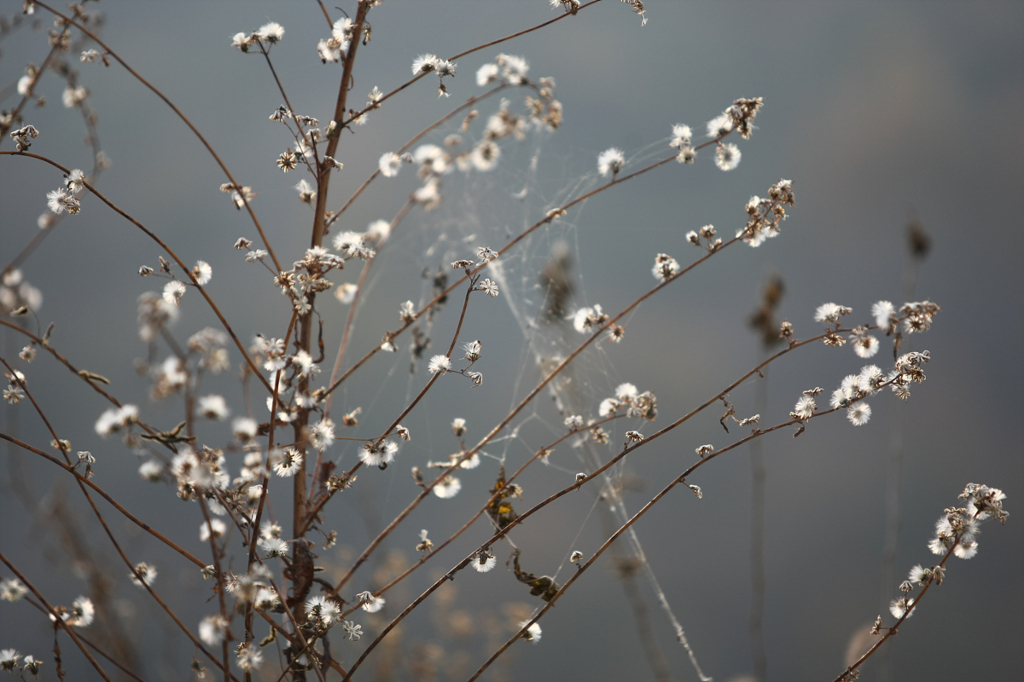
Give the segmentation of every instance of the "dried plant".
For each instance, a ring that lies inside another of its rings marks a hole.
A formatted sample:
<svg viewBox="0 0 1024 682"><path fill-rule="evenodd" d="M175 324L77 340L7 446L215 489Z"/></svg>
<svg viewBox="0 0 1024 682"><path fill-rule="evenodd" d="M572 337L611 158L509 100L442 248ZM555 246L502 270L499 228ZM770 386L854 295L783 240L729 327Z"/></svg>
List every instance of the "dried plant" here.
<svg viewBox="0 0 1024 682"><path fill-rule="evenodd" d="M775 319L782 283L772 284L753 322L767 350L755 368L723 371L721 389L682 408L659 406L655 388L613 381L604 347L628 344L643 304L705 264L782 235L800 184L782 178L733 210L734 224L691 228L651 258L650 275L622 277L628 304L607 307L578 300L571 254L558 237L583 203L599 195L630 199L624 188L653 173L720 173L736 169L764 100L749 96L709 110L703 136L680 123L645 156L595 148L596 168L516 229L473 231L482 222L514 223L492 214L412 255L423 285L403 303L375 293L372 283L411 266L390 256L404 229L429 221L449 198L564 123L554 78L531 76L528 61L497 46L536 30L556 32L601 1L552 0L553 19L446 58L422 53L411 62L412 77L356 100L353 73L370 45L376 0L353 0L348 12L321 6L322 34L297 37L275 21L234 36L230 46L269 74L280 106L269 113L278 155L248 160L301 176L294 188L305 210L302 229L289 232L260 223L259 194L223 159L223 140L210 140L99 31L101 17L88 1L62 9L29 0L23 11L51 19L48 56L17 81L17 104L0 115L0 130L17 148L0 150L5 175L43 167L51 176L40 231L18 252L5 248L0 325L23 346L17 358L2 353L8 409L45 425L49 444L0 432L10 446L50 463L63 479L46 506L25 491L26 515L63 529L62 547L88 578L87 594L64 607L49 593L50 577L32 575L3 548L0 591L8 618L52 620L54 653L0 651L0 666L25 678L53 665L57 677L86 675L67 668L64 650L73 645L104 680L159 675L142 654L151 646L121 622L110 581L134 584L153 603L152 615L190 642L188 658L170 663L176 678L266 679L479 678L519 640L541 642L541 621L621 537L615 567L628 595L638 575L646 579L698 678L710 680L684 630L699 627L677 614L660 585L672 572L647 558L635 529L638 521L678 487L701 499L705 464L776 432L799 436L825 419L862 426L888 402L910 399L932 355L916 344L941 309L931 301L875 302L868 317L831 302L814 311L815 328ZM248 228L202 259L191 262L173 232L129 213L130 201L103 193L97 180L108 165L86 81L90 70L107 67L135 80L168 104L223 172L225 203L248 216ZM137 405L92 366L108 360L80 356L58 321L38 316L43 293L26 279L33 252L61 223L95 210L131 226L160 248L155 262L135 267L150 289L138 297L138 337L148 354L136 367L148 385L150 404ZM943 558L935 567L915 567L891 608L896 623L875 622L876 642L837 679L854 679L861 664L898 630L930 587L942 583L950 555L968 560L977 550L978 523L990 517L1005 521L1002 491L970 483L961 496L966 506L947 509L929 547ZM347 157L346 142L365 134L392 107L413 104L427 80L439 98L464 97L464 57L496 54L475 72L480 91L402 143L381 151L375 169L341 202L328 189L359 163ZM734 393L792 354L847 344L867 364L857 373L813 380L784 407L765 402L754 415ZM678 469L636 512L626 512L624 493L632 483L625 463L642 470L643 450L690 421L710 411L720 423L681 451ZM32 123L42 79L52 74L64 79L63 104L84 117L95 163L85 172L44 144L48 130ZM66 433L62 418L34 395L33 368L52 358L94 394L81 407L95 416L95 435ZM274 57L302 43L324 87L338 88L333 110L309 113L287 93L296 72L279 73ZM259 274L242 277L234 287L274 287L280 303L251 320L223 302L214 275L233 258ZM599 543L544 550L543 531L571 506L584 516L597 505L607 526ZM358 230L347 211L386 184L415 173L417 184L394 215ZM179 499L196 526L187 532L126 501L135 494L119 471L136 467L149 496ZM453 595L467 567L520 594L518 602L462 604ZM518 357L488 353L506 340L486 336L494 315L511 315L524 333ZM486 642L464 656L423 635L422 604L451 638L481 636ZM110 568L76 537L84 524L98 524L123 566ZM402 402L348 390L357 376L381 387L410 368ZM373 480L403 506L393 517L376 519ZM488 426L456 415L480 402L502 410ZM63 495L72 480L91 511L76 519ZM514 387L490 379L510 362L519 366ZM654 646L646 652L657 677L668 677L665 659ZM417 543L397 552L394 539L422 526ZM175 587L161 577L184 570L201 579ZM175 329L209 313L213 322L182 335ZM627 6L646 25L647 9L636 0ZM207 388L221 385L238 368L232 393ZM634 599L638 633L651 627ZM129 540L125 520L148 538ZM344 324L324 323L344 305ZM472 496L469 510L447 500ZM97 453L71 447L88 440ZM362 522L371 529L360 551Z"/></svg>

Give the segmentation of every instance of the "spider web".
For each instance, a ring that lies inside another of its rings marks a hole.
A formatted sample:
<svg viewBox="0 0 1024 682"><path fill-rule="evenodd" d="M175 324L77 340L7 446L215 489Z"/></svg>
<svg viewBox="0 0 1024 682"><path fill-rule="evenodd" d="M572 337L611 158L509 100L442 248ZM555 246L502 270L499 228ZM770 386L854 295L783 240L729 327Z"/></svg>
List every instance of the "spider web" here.
<svg viewBox="0 0 1024 682"><path fill-rule="evenodd" d="M532 130L525 141L503 140L499 165L491 172L454 173L444 178L442 206L409 221L416 223L404 237L387 246L411 259L419 258L423 274L417 309L435 296L430 276L458 258L473 258L477 246L499 249L554 209L606 182L595 172L574 176L566 161L550 158L542 152L552 133ZM505 361L516 366L513 383L505 409L513 409L559 361L575 350L592 332L577 333L570 320L575 309L590 305L584 280L572 267L580 261L579 224L584 221L585 202L560 218L544 224L480 273L496 282L508 314L501 330L519 336L515 358L506 356ZM488 457L513 470L542 446L566 433L565 418L580 414L586 423L597 418L597 408L602 399L613 396L619 380L601 340L584 351L546 387L548 402L538 397L522 410L507 428L485 447ZM579 468L574 470L550 456L538 464L560 474L561 487L578 471L593 472L617 452L625 425L609 424L612 444L603 446L590 439L586 428L567 442ZM630 517L620 490L627 473L625 459L604 473L600 486L589 486L593 500L553 576L557 579L597 507L603 503L620 525ZM636 561L678 641L682 645L699 679L708 681L687 638L682 625L659 582L633 527L624 534L632 561ZM417 359L400 352L388 374L394 377L406 360L411 363L405 398L411 399L422 385L422 365L431 353ZM632 169L665 156L667 139L640 151L627 161ZM431 319L423 327L440 339L450 339L450 329L431 329L439 323ZM488 372L489 360L487 343L481 360L474 368ZM447 306L458 307L464 289L453 292ZM440 143L449 131L440 130L424 142ZM368 287L378 286L385 275L378 271ZM474 316L476 300L471 302L467 320Z"/></svg>

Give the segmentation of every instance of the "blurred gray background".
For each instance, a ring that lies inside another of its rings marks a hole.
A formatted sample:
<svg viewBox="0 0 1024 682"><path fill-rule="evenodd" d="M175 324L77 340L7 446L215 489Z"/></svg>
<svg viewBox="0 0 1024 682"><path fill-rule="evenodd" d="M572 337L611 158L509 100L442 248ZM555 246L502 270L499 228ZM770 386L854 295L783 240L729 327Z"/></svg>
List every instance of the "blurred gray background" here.
<svg viewBox="0 0 1024 682"><path fill-rule="evenodd" d="M397 306L430 292L420 274L484 243L493 248L584 188L595 187L595 156L611 145L625 150L632 169L666 154L671 124L690 123L696 134L737 97L764 96L765 106L738 169L723 174L705 151L693 167L672 164L592 199L509 258L510 287L496 300L473 300L462 340L483 340L485 385L473 390L452 376L407 420L415 438L386 472L362 470L358 485L327 510L341 548L323 553L323 562L341 566L415 496L407 469L457 450L447 422L465 416L474 443L538 380L517 313L529 314L535 279L554 243L566 241L572 255L576 305L599 303L613 314L650 288L653 256L665 251L686 264L698 255L683 234L711 222L727 237L743 224L743 204L781 178L793 179L797 204L780 237L755 250L737 245L646 303L629 319L626 340L581 359L577 385L589 412L622 380L659 395L660 429L756 365L761 350L747 323L767 276L778 272L786 283L780 311L802 338L819 332L811 314L826 300L850 305L859 323L878 298L900 302L906 264L905 225L919 219L934 246L920 268L915 295L943 306L932 330L909 345L932 352L927 379L904 408L889 394L876 397L871 423L855 429L839 415L814 421L797 441L783 431L762 440L767 469L765 638L770 679L833 679L842 669L850 637L875 618L911 565L933 561L926 547L935 521L968 481L1002 487L1012 516L1006 527L984 525L977 558L951 561L947 578L888 646L888 679L1005 679L1024 662L1024 532L1017 513L1022 496L1022 188L1024 184L1024 7L1018 2L649 2L647 27L618 2L607 0L546 29L461 59L447 99L438 100L430 77L401 93L342 143L329 206L336 209L388 152L479 90L474 71L500 51L528 58L531 77L555 77L566 120L558 133L506 142L495 172L446 177L444 206L434 212L413 211L380 256L348 359L359 357L397 324ZM277 20L287 32L271 56L296 110L329 121L342 68L318 62L314 45L329 32L317 6L310 2L146 3L103 1L103 39L192 118L240 180L260 192L253 205L284 264L299 258L308 241L310 210L295 199L299 171L283 177L272 162L292 141L266 117L282 102L262 59L230 48L231 35ZM227 179L169 108L117 66L80 64L70 55L98 116L101 144L114 163L97 188L168 242L189 263L205 258L214 267L210 290L242 338L282 334L289 310L264 269L245 263L231 245L238 236L257 238L250 222L216 188ZM675 490L635 526L650 562L705 671L719 681L750 674L749 451L742 448L698 470L703 499ZM81 214L63 221L21 269L44 294L40 320L57 324L52 344L78 365L111 378L113 393L168 429L179 420L180 405L148 401L148 381L134 373L131 359L147 355L135 329L135 299L160 284L137 276L141 264L157 265L158 247L88 195ZM52 467L5 447L0 472L0 545L54 602L67 604L88 589L59 524L44 512L63 499L91 556L109 566L122 623L137 634L139 670L151 679L181 679L192 647L128 581L78 492ZM518 642L489 676L504 679L655 679L642 643L659 647L674 680L697 679L646 583L637 582L652 630L639 630L608 553L542 620L543 640L535 648ZM408 80L412 58L426 51L446 56L556 16L545 1L388 1L372 11L373 41L359 50L351 105L376 85L386 92ZM401 632L394 678L413 679L412 661L437 663L438 679L464 679L508 634L517 604L538 604L505 568L506 545L492 574L460 574L449 596L423 607ZM98 481L133 511L198 553L200 514L167 487L137 483L137 459L115 438L101 440L91 427L106 405L65 370L43 355L24 372L59 433L98 456ZM574 548L589 556L606 535L592 490L554 505L515 534L526 570L552 574ZM691 462L696 445L730 443L716 408L628 458L625 507L633 512ZM340 393L333 412L364 407L360 436L374 436L427 380L423 365L411 376L406 337L398 355L374 358ZM0 157L0 264L5 265L31 240L59 173L39 162ZM350 586L369 590L401 551L410 562L421 527L441 541L487 498L498 467L485 459L453 501L429 499ZM771 367L763 426L783 421L802 390L820 385L829 392L864 364L850 350L812 346ZM157 584L191 627L212 608L192 567L126 526L110 511L131 558L157 564ZM49 103L24 114L43 133L31 149L69 167L90 167L80 116L60 106L62 82L48 74L36 89ZM901 521L895 583L881 586L887 464L894 425L905 417ZM488 448L512 469L561 432L561 417L547 395L527 411L518 436ZM53 643L49 625L25 604L0 604L0 644L46 659ZM392 217L416 183L408 167L396 179L377 183L345 213L345 230ZM482 522L388 597L388 617L488 536ZM0 40L0 89L47 53L44 32L25 26ZM566 484L581 464L564 444L548 466L527 470L521 511ZM27 404L0 406L3 428L43 448L50 440ZM216 320L191 291L174 334L179 341ZM328 358L333 358L347 308L324 297ZM459 311L451 303L432 328L433 353L448 343ZM204 384L244 412L236 378L223 375ZM550 324L533 338L554 354L572 349ZM754 383L730 395L741 416L756 411ZM88 664L62 643L75 679L91 679ZM335 657L351 663L360 644L335 641ZM202 433L211 446L227 441L227 428L215 424ZM3 355L13 359L24 341L5 331ZM861 679L882 679L882 664L872 661ZM351 467L354 447L332 452ZM5 0L0 9L11 17L22 3ZM362 618L369 633L387 619ZM23 500L48 502L30 514ZM356 267L335 281L356 281ZM49 658L42 679L55 679Z"/></svg>

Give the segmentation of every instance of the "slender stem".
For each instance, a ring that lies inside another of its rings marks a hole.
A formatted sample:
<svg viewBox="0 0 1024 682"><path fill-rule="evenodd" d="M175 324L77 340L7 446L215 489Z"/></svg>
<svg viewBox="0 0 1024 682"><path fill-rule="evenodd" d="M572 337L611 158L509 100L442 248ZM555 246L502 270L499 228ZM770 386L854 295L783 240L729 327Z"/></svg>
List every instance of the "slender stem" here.
<svg viewBox="0 0 1024 682"><path fill-rule="evenodd" d="M282 96L289 111L292 115L299 132L299 138L305 143L307 139L307 135L302 125L297 118L294 118L295 110L291 103L270 59L269 52L266 48L261 40L257 40L257 42L270 70L278 89ZM314 167L318 169L320 165L316 147L314 140L310 139L309 142L314 155ZM305 155L303 157L305 163Z"/></svg>
<svg viewBox="0 0 1024 682"><path fill-rule="evenodd" d="M474 447L465 453L445 471L422 490L412 502L375 538L335 589L340 589L369 554L400 522L410 514L435 486L459 466L461 462L475 454L488 443L512 421L518 413L587 347L604 333L606 329L625 316L648 298L689 272L698 265L738 241L741 237L735 237L714 250L710 250L703 256L650 290L624 309L619 314L603 323L596 331L552 370L519 404ZM387 435L401 420L405 412L392 425L381 439ZM321 507L329 500L329 495L320 506ZM358 463L349 474L359 467ZM652 166L637 172L649 170ZM452 348L455 342L453 338Z"/></svg>
<svg viewBox="0 0 1024 682"><path fill-rule="evenodd" d="M268 390L272 390L267 380L262 376L228 322L203 286L199 285L191 271L170 247L155 234L108 199L87 183L83 182L84 186L110 208L141 230L161 247L178 265L189 278L193 286L197 289L207 302L245 359L250 368L258 377ZM31 158L45 162L61 170L67 175L71 172L67 169L46 157L27 152L0 152L0 156L7 156Z"/></svg>
<svg viewBox="0 0 1024 682"><path fill-rule="evenodd" d="M532 27L474 47L454 55L447 60L451 61L481 50L507 41L540 29L566 18L571 13L564 13L552 19ZM402 91L425 76L428 72L422 72L383 96L376 104L382 103L394 95ZM368 107L352 115L349 119L345 120L343 125L346 125L376 107ZM580 6L572 15L581 10L597 3L602 0L593 0Z"/></svg>
<svg viewBox="0 0 1024 682"><path fill-rule="evenodd" d="M375 593L378 596L385 593L431 559L436 556L472 525L499 497L504 489L516 479L528 466L541 457L550 453L555 446L567 439L578 435L582 432L621 418L625 415L613 415L593 423L582 429L570 431L540 449L511 475L506 479L504 487L494 492L484 505L457 531L446 540L423 556L414 564ZM342 617L346 616L360 608L359 604L343 613Z"/></svg>
<svg viewBox="0 0 1024 682"><path fill-rule="evenodd" d="M15 575L18 579L26 585L44 607L56 625L65 631L93 666L101 677L108 682L112 682L103 669L91 654L75 632L72 627L68 625L33 585L8 559L1 551L0 559Z"/></svg>
<svg viewBox="0 0 1024 682"><path fill-rule="evenodd" d="M34 93L35 86L55 55L60 51L59 41L58 44L52 46L46 57L30 83L24 95L10 115L11 124L0 124L0 144L2 144L8 131L19 118L20 113L24 106ZM68 32L69 28L66 24L61 35L62 40L63 34Z"/></svg>
<svg viewBox="0 0 1024 682"><path fill-rule="evenodd" d="M405 517L411 508L407 507L406 511L394 519L370 544L364 551L345 575L334 588L335 593L341 589L381 542ZM445 371L441 371L433 375L426 385L377 440L379 445L412 410ZM458 324L446 356L450 357L459 336L468 306L470 296L475 289L471 285L467 290ZM416 504L425 497L436 484L459 465L455 464L450 467L432 484L424 488L410 507ZM362 462L358 462L353 468L348 475L358 469ZM307 518L312 520L312 515Z"/></svg>
<svg viewBox="0 0 1024 682"><path fill-rule="evenodd" d="M277 414L281 376L283 370L278 369L275 373L275 380L272 398L270 424L268 431L268 446L262 481L262 487L255 517L249 539L249 548L247 562L247 572L250 570L256 558L257 539L260 533L261 521L264 508L269 491L270 475L270 454L274 448L274 432L277 421ZM252 604L247 602L245 616L245 635L247 643L252 641ZM293 311L292 317L287 330L284 343L286 349L297 319L297 311Z"/></svg>
<svg viewBox="0 0 1024 682"><path fill-rule="evenodd" d="M579 489L592 481L597 480L599 475L622 460L625 456L637 448L653 441L679 426L727 394L749 378L777 359L798 348L823 339L827 336L823 334L793 344L770 357L701 405L679 419L638 443L624 447L620 453L586 477L583 481L569 486L555 493L520 515L436 582L415 600L384 629L350 669L349 674L353 672L369 654L399 622L458 571L465 567L477 552L485 549L535 513L560 498ZM734 447L747 442L748 438L700 460L693 468ZM837 332L849 330L836 329ZM688 475L689 470L683 474Z"/></svg>
<svg viewBox="0 0 1024 682"><path fill-rule="evenodd" d="M208 541L210 545L217 586L217 594L221 617L224 622L228 622L225 595L225 588L221 563L221 551L217 543L217 535L213 530L210 515L201 489L196 495L208 534ZM222 669L226 682L230 682L230 673L228 653L228 640L226 636L222 642L221 653L223 664Z"/></svg>
<svg viewBox="0 0 1024 682"><path fill-rule="evenodd" d="M356 291L347 316L341 342L332 371L330 383L334 382L340 370L348 344L356 313L357 308L361 298L369 271L377 256L365 260L357 285ZM411 197L403 206L391 221L389 227L389 238L397 226L403 219L414 204ZM333 399L333 393L328 396L323 416L329 416ZM379 254L382 245L378 245L377 253Z"/></svg>
<svg viewBox="0 0 1024 682"><path fill-rule="evenodd" d="M94 390L118 408L122 407L121 403L115 398L109 394L84 370L79 370L52 347L49 342L44 343L42 339L23 328L0 318L0 324L18 332L28 337L37 345L51 353L54 357ZM149 434L156 434L157 432L154 428L141 421L136 421L135 423Z"/></svg>
<svg viewBox="0 0 1024 682"><path fill-rule="evenodd" d="M51 216L51 221L46 228L38 230L26 246L5 266L0 271L0 277L4 276L10 271L20 266L42 243L47 237L53 233L63 216ZM92 144L94 162L88 178L89 182L95 184L97 178L102 173L103 167L99 161L102 149L100 145L93 115L86 105L82 103L76 107L83 117L87 132L87 139Z"/></svg>
<svg viewBox="0 0 1024 682"><path fill-rule="evenodd" d="M768 662L764 639L764 611L766 591L766 579L764 550L765 526L766 471L762 441L758 440L752 442L750 448L752 481L751 485L749 559L750 560L751 598L749 621L749 633L754 675L759 680L768 680L767 671ZM764 414L767 408L768 392L768 372L766 367L763 373L763 379L757 383L754 412Z"/></svg>
<svg viewBox="0 0 1024 682"><path fill-rule="evenodd" d="M473 682L533 624L547 612L565 592L611 545L617 539L669 492L678 485L685 482L686 478L695 470L713 459L754 439L783 428L799 423L804 423L801 419L794 418L763 430L759 429L748 436L716 452L704 456L666 486L603 543L589 560L580 566L575 574L570 577L533 618L523 624L520 630L496 651L491 656L466 682ZM836 411L839 407L814 414L809 419L817 418ZM644 445L648 440L644 440L629 449Z"/></svg>
<svg viewBox="0 0 1024 682"><path fill-rule="evenodd" d="M834 682L845 682L856 678L850 675L856 670L869 658L891 637L897 634L898 629L917 607L922 598L935 581L934 574L928 580L918 597L914 599L910 608L890 627L886 629L886 633L855 662L836 678ZM944 568L947 561L955 549L960 543L961 538L959 536L956 541L948 550L938 565Z"/></svg>
<svg viewBox="0 0 1024 682"><path fill-rule="evenodd" d="M109 654L102 648L80 633L77 634L80 640L98 654L124 673L133 679L143 682L145 681ZM30 604L41 612L49 616L49 612L40 604L30 598L26 598L26 602Z"/></svg>
<svg viewBox="0 0 1024 682"><path fill-rule="evenodd" d="M612 187L622 184L647 172L677 159L674 155L649 165L632 173L615 177L607 183L582 195L560 207L556 210L563 212ZM425 313L470 277L483 269L487 264L482 264L457 280L437 295L394 332L389 333L389 338L394 339L411 326ZM534 231L554 219L553 211L543 219L535 223L518 235L497 251L500 257L521 242ZM351 367L327 389L327 395L332 392L354 372L381 350L378 344ZM733 131L695 147L695 151L720 142L725 137Z"/></svg>
<svg viewBox="0 0 1024 682"><path fill-rule="evenodd" d="M151 535L202 569L206 564L129 512L94 482L75 471L69 466L47 453L0 431L0 438L9 442L27 451L44 458L72 474L78 481L94 490L126 518Z"/></svg>
<svg viewBox="0 0 1024 682"><path fill-rule="evenodd" d="M108 54L124 67L129 73L166 103L186 125L200 141L210 154L238 193L278 271L281 267L273 249L268 240L259 221L246 198L241 186L235 179L230 171L211 145L192 123L161 91L151 84L133 69L115 52L97 36L75 21L42 2L35 1L34 4L61 18L67 23L73 25L103 48L106 54Z"/></svg>
<svg viewBox="0 0 1024 682"><path fill-rule="evenodd" d="M120 511L150 533L200 566L206 566L169 540L136 519L88 479L74 471L72 467L63 463L51 456L0 432L0 437L46 458L71 472L76 478L86 498L119 556L144 588L172 619L178 626L211 661L225 672L226 680L232 679L226 660L223 666L215 657L206 650L170 608L145 581L138 573L117 542L91 497L85 490L86 485L93 488ZM50 428L55 440L60 441L54 431ZM36 405L38 413L45 418ZM35 401L29 397L35 406Z"/></svg>
<svg viewBox="0 0 1024 682"><path fill-rule="evenodd" d="M426 134L448 121L459 112L509 87L509 84L501 84L490 91L481 95L471 97L464 103L422 130L396 151L396 155L401 155ZM333 214L327 221L327 229L345 212L354 201L380 174L380 169L376 168L371 174L359 187L340 209Z"/></svg>

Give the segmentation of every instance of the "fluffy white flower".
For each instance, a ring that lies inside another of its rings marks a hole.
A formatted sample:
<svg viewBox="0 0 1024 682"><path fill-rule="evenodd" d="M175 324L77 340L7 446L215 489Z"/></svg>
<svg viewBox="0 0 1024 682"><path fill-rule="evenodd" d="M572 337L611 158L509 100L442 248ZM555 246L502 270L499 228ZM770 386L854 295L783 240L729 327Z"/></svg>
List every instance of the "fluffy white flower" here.
<svg viewBox="0 0 1024 682"><path fill-rule="evenodd" d="M401 162L401 158L393 152L386 152L379 158L379 169L382 175L386 177L394 177L399 173Z"/></svg>
<svg viewBox="0 0 1024 682"><path fill-rule="evenodd" d="M201 415L206 418L222 421L228 417L230 412L225 399L219 395L210 395L200 397L198 404L198 408Z"/></svg>
<svg viewBox="0 0 1024 682"><path fill-rule="evenodd" d="M360 600L362 609L369 613L375 613L381 610L385 604L385 599L379 596L375 596L369 591L356 594L357 599Z"/></svg>
<svg viewBox="0 0 1024 682"><path fill-rule="evenodd" d="M256 33L261 40L272 44L280 41L283 37L285 30L281 25L276 22L270 22L258 28L260 29Z"/></svg>
<svg viewBox="0 0 1024 682"><path fill-rule="evenodd" d="M71 608L64 616L64 620L70 625L77 627L87 627L93 622L95 611L92 601L84 596L81 596L73 602Z"/></svg>
<svg viewBox="0 0 1024 682"><path fill-rule="evenodd" d="M897 319L896 310L892 303L886 300L881 300L872 305L871 313L874 318L875 324L882 330L887 332L894 327L894 324Z"/></svg>
<svg viewBox="0 0 1024 682"><path fill-rule="evenodd" d="M345 305L350 305L354 300L359 287L352 283L344 283L339 285L335 292L335 296L339 302Z"/></svg>
<svg viewBox="0 0 1024 682"><path fill-rule="evenodd" d="M459 479L451 476L448 476L436 485L433 489L434 494L440 498L445 499L454 497L461 490L461 483Z"/></svg>
<svg viewBox="0 0 1024 682"><path fill-rule="evenodd" d="M201 525L200 532L200 540L204 542L208 541L212 537L222 537L226 532L227 528L225 522L219 519L211 519L209 523L205 522Z"/></svg>
<svg viewBox="0 0 1024 682"><path fill-rule="evenodd" d="M359 456L360 460L365 464L369 466L377 466L390 464L393 460L398 450L398 446L396 442L392 441L386 441L378 445L372 442L365 443L360 451Z"/></svg>
<svg viewBox="0 0 1024 682"><path fill-rule="evenodd" d="M227 623L220 615L212 615L203 618L199 625L198 632L200 639L209 646L215 646L224 640L224 633Z"/></svg>
<svg viewBox="0 0 1024 682"><path fill-rule="evenodd" d="M740 162L742 154L739 148L734 144L720 144L716 150L715 164L723 171L729 171L735 169Z"/></svg>
<svg viewBox="0 0 1024 682"><path fill-rule="evenodd" d="M493 63L487 63L480 67L476 74L476 82L478 86L483 87L498 80L499 69L498 65Z"/></svg>
<svg viewBox="0 0 1024 682"><path fill-rule="evenodd" d="M614 147L601 152L598 157L598 168L599 172L602 176L606 176L610 173L614 176L620 171L623 166L625 161L624 156L622 151Z"/></svg>
<svg viewBox="0 0 1024 682"><path fill-rule="evenodd" d="M729 132L733 126L732 118L726 113L724 113L708 122L707 127L707 136L712 138L721 136Z"/></svg>
<svg viewBox="0 0 1024 682"><path fill-rule="evenodd" d="M320 451L324 451L332 445L335 439L334 426L333 420L326 418L319 421L309 432L309 440L312 445Z"/></svg>
<svg viewBox="0 0 1024 682"><path fill-rule="evenodd" d="M532 644L538 644L541 638L541 629L538 623L533 623L525 630L523 637ZM526 625L529 621L524 621L519 624L520 628Z"/></svg>
<svg viewBox="0 0 1024 682"><path fill-rule="evenodd" d="M317 52L319 57L323 63L332 62L337 62L340 60L341 54L340 46L336 45L330 41L321 39L317 44Z"/></svg>
<svg viewBox="0 0 1024 682"><path fill-rule="evenodd" d="M293 476L298 472L302 465L303 459L303 454L294 448L289 447L281 451L279 455L275 457L276 461L273 465L273 469L276 474L281 477L289 477Z"/></svg>
<svg viewBox="0 0 1024 682"><path fill-rule="evenodd" d="M255 419L244 417L233 419L232 426L233 435L236 439L242 442L246 442L255 438L258 432L259 426Z"/></svg>
<svg viewBox="0 0 1024 682"><path fill-rule="evenodd" d="M871 406L865 402L859 402L847 409L847 416L850 422L857 426L863 425L869 421L871 414Z"/></svg>
<svg viewBox="0 0 1024 682"><path fill-rule="evenodd" d="M176 281L169 281L164 287L162 295L163 300L169 304L178 305L186 290L186 286L182 282Z"/></svg>
<svg viewBox="0 0 1024 682"><path fill-rule="evenodd" d="M628 383L623 383L616 387L615 392L616 398L621 401L632 400L638 395L638 390L636 386L627 382Z"/></svg>
<svg viewBox="0 0 1024 682"><path fill-rule="evenodd" d="M816 405L813 397L804 395L799 399L794 408L794 414L801 418L806 419L810 418L815 413Z"/></svg>
<svg viewBox="0 0 1024 682"><path fill-rule="evenodd" d="M151 586L155 580L158 573L156 568L144 562L141 562L135 566L135 573L131 573L130 577L133 583L139 586Z"/></svg>
<svg viewBox="0 0 1024 682"><path fill-rule="evenodd" d="M836 323L839 321L841 306L831 302L820 305L816 310L814 316L814 320L818 322L832 323Z"/></svg>
<svg viewBox="0 0 1024 682"><path fill-rule="evenodd" d="M433 71L436 67L439 58L435 55L427 53L419 56L413 61L412 68L412 73L415 75L425 72Z"/></svg>
<svg viewBox="0 0 1024 682"><path fill-rule="evenodd" d="M485 140L474 147L471 156L473 167L480 171L486 172L494 168L501 153L500 147L492 141Z"/></svg>
<svg viewBox="0 0 1024 682"><path fill-rule="evenodd" d="M446 355L434 355L431 359L428 365L428 372L432 374L442 374L450 370L451 366L451 361Z"/></svg>
<svg viewBox="0 0 1024 682"><path fill-rule="evenodd" d="M139 470L139 474L142 479L153 482L160 480L160 476L163 471L163 466L158 460L149 460L140 465Z"/></svg>
<svg viewBox="0 0 1024 682"><path fill-rule="evenodd" d="M493 569L496 564L496 559L494 555L488 551L477 552L471 560L470 564L477 572L485 573Z"/></svg>

